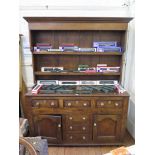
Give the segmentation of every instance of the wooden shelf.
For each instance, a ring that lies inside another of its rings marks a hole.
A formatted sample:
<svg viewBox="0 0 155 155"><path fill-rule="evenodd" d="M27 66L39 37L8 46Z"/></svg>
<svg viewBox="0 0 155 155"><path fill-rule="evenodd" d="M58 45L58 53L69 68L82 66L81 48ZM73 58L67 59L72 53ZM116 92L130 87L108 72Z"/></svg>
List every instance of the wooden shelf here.
<svg viewBox="0 0 155 155"><path fill-rule="evenodd" d="M107 76L112 75L120 75L120 72L114 73L116 72L112 73L108 72L110 73L98 73L100 72L94 73L85 73L81 72L77 73L73 72L62 72L64 73L60 72L62 73L58 72L35 72L35 75L58 75L62 76L60 75L64 76L65 74L65 76L76 75L80 75L85 76L89 75L89 76L93 75L97 76L95 75L103 75Z"/></svg>
<svg viewBox="0 0 155 155"><path fill-rule="evenodd" d="M39 52L33 52L34 55L93 55L91 56L96 55L121 55L119 56L123 55L123 53L115 52L52 52L43 51Z"/></svg>
<svg viewBox="0 0 155 155"><path fill-rule="evenodd" d="M73 97L77 96L75 97L79 96L82 97L80 96L85 97L92 97L90 96L99 97L97 96L101 97L105 96L106 97L110 97L108 96L112 97L116 97L120 96L120 97L124 96L128 97L129 96L128 92L120 93L121 94L117 93L98 93L92 94L94 93L90 94L61 94L55 93L57 94L53 93L55 94L32 94L31 90L30 92L29 90L26 94L26 96L38 96L49 97L51 96L54 97L52 96L57 97L64 97L69 96Z"/></svg>

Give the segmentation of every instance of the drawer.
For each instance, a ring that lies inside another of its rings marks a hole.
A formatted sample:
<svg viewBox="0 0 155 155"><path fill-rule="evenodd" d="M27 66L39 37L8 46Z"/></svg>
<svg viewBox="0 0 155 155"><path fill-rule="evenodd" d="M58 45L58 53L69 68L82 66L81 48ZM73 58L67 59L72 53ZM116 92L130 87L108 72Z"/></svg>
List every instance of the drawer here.
<svg viewBox="0 0 155 155"><path fill-rule="evenodd" d="M55 108L59 107L59 101L57 100L32 100L32 107L39 108Z"/></svg>
<svg viewBox="0 0 155 155"><path fill-rule="evenodd" d="M74 107L72 108L77 107L77 108L80 107L78 108L90 107L91 105L91 101L87 100L64 100L64 107L71 108L69 107Z"/></svg>
<svg viewBox="0 0 155 155"><path fill-rule="evenodd" d="M90 128L88 124L82 124L84 125L79 124L81 125L77 124L67 124L66 126L66 130L65 128L66 132L71 132L84 133L88 133L89 132L89 128Z"/></svg>
<svg viewBox="0 0 155 155"><path fill-rule="evenodd" d="M122 101L120 100L97 100L96 103L96 107L99 108L122 108Z"/></svg>
<svg viewBox="0 0 155 155"><path fill-rule="evenodd" d="M73 115L66 115L66 124L80 123L88 123L89 119L89 117L90 116L86 115L81 114L83 115L80 114L75 115L77 114L75 114Z"/></svg>
<svg viewBox="0 0 155 155"><path fill-rule="evenodd" d="M91 141L90 140L89 135L87 134L64 134L64 139L66 142L73 143L83 143Z"/></svg>

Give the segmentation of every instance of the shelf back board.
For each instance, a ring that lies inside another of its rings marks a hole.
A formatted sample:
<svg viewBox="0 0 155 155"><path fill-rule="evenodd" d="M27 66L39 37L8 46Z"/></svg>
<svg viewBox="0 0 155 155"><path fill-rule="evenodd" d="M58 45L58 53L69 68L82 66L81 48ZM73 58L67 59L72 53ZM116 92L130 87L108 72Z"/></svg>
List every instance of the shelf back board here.
<svg viewBox="0 0 155 155"><path fill-rule="evenodd" d="M63 43L73 43L82 48L92 47L94 41L116 41L121 44L119 45L122 46L123 46L123 42L122 38L124 37L125 33L125 31L104 31L98 30L92 31L88 30L84 31L76 30L78 31L69 30L71 31L57 30L39 30L41 31L35 30L31 30L30 33L31 38L32 42L32 46L35 46L36 43L42 42L51 43L54 49L55 48L59 48L59 44L60 45Z"/></svg>
<svg viewBox="0 0 155 155"><path fill-rule="evenodd" d="M87 55L83 56L71 55L35 55L34 59L35 65L34 71L41 71L41 67L64 67L64 69L69 70L77 70L79 64L82 64L89 65L89 67L96 67L98 63L99 64L108 64L106 65L113 67L122 65L121 64L121 56L110 55L104 56L91 56Z"/></svg>

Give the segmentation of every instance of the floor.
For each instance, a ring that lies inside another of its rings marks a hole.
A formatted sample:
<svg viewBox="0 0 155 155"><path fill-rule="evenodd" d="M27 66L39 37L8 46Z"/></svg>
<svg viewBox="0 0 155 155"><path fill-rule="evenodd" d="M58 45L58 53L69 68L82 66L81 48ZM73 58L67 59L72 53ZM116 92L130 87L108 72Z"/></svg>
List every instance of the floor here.
<svg viewBox="0 0 155 155"><path fill-rule="evenodd" d="M102 147L49 147L49 155L104 155L102 154L107 153L113 149L117 148L117 146L104 146ZM135 145L133 144L135 143L133 139L129 134L130 133L126 132L125 139L125 146Z"/></svg>

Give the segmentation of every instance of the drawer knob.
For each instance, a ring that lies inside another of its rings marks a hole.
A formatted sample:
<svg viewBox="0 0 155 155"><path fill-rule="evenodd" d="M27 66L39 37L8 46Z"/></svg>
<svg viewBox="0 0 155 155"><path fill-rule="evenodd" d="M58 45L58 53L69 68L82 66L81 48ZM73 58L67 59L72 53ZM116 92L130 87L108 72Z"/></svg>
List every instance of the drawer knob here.
<svg viewBox="0 0 155 155"><path fill-rule="evenodd" d="M108 104L111 104L111 101L108 101Z"/></svg>
<svg viewBox="0 0 155 155"><path fill-rule="evenodd" d="M87 103L84 103L83 106L87 106Z"/></svg>
<svg viewBox="0 0 155 155"><path fill-rule="evenodd" d="M84 120L86 120L86 117L81 118Z"/></svg>
<svg viewBox="0 0 155 155"><path fill-rule="evenodd" d="M58 124L59 129L61 126L61 124Z"/></svg>
<svg viewBox="0 0 155 155"><path fill-rule="evenodd" d="M68 103L68 106L71 106L71 103Z"/></svg>
<svg viewBox="0 0 155 155"><path fill-rule="evenodd" d="M82 137L84 141L86 138L85 136Z"/></svg>
<svg viewBox="0 0 155 155"><path fill-rule="evenodd" d="M116 101L115 106L119 106L119 102L118 104Z"/></svg>
<svg viewBox="0 0 155 155"><path fill-rule="evenodd" d="M72 130L72 126L68 127Z"/></svg>
<svg viewBox="0 0 155 155"><path fill-rule="evenodd" d="M95 128L97 126L95 122L94 124Z"/></svg>
<svg viewBox="0 0 155 155"><path fill-rule="evenodd" d="M86 130L86 127L81 128L84 130Z"/></svg>
<svg viewBox="0 0 155 155"><path fill-rule="evenodd" d="M51 102L51 106L54 106L54 102Z"/></svg>
<svg viewBox="0 0 155 155"><path fill-rule="evenodd" d="M69 117L70 120L72 120L72 117Z"/></svg>
<svg viewBox="0 0 155 155"><path fill-rule="evenodd" d="M101 102L101 106L104 106L104 102Z"/></svg>
<svg viewBox="0 0 155 155"><path fill-rule="evenodd" d="M72 135L71 137L70 135L70 139L73 139Z"/></svg>
<svg viewBox="0 0 155 155"><path fill-rule="evenodd" d="M40 103L38 102L37 101L36 106L39 106Z"/></svg>
<svg viewBox="0 0 155 155"><path fill-rule="evenodd" d="M80 102L78 101L74 102L77 104Z"/></svg>

